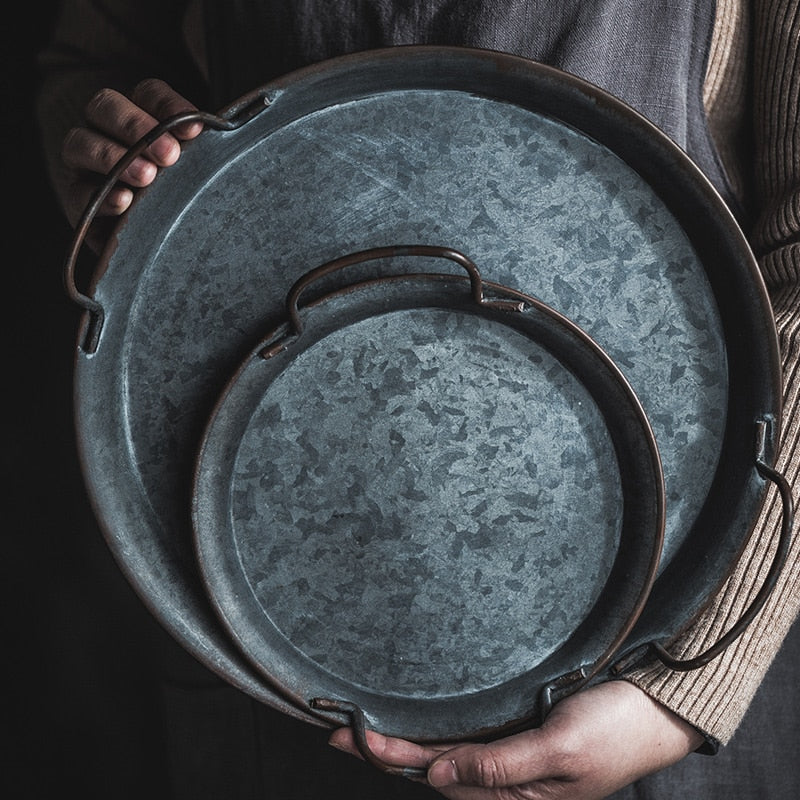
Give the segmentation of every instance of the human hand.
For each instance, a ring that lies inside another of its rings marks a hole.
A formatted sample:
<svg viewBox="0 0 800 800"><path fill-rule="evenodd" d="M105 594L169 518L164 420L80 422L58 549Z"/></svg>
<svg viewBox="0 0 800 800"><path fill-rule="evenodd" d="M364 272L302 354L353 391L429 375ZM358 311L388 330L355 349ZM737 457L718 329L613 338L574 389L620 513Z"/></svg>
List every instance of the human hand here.
<svg viewBox="0 0 800 800"><path fill-rule="evenodd" d="M704 739L698 731L633 685L624 681L611 681L576 693L556 704L543 726L487 744L421 745L368 732L368 744L380 759L399 766L427 768L427 781L449 800L600 800L637 779L675 763L700 746ZM335 730L329 740L332 745L358 756L350 728Z"/></svg>
<svg viewBox="0 0 800 800"><path fill-rule="evenodd" d="M62 159L69 172L69 188L63 199L65 212L70 223L75 226L104 176L112 169L129 148L161 121L177 113L195 110L195 106L160 79L148 79L138 84L129 97L111 89L102 89L93 96L85 108L85 124L71 129L65 138L62 149ZM180 142L196 137L202 130L202 123L192 122L178 127L160 137L129 165L120 178L120 183L109 192L97 213L98 217L119 216L131 205L135 189L149 185L155 178L158 168L175 164L180 154Z"/></svg>

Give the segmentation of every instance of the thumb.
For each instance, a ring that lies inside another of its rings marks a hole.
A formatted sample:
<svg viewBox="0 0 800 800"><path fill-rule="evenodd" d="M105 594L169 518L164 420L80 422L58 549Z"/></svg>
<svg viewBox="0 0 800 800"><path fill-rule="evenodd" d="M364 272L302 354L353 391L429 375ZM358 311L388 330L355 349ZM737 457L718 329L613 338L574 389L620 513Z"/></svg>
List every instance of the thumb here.
<svg viewBox="0 0 800 800"><path fill-rule="evenodd" d="M432 762L428 771L428 782L435 788L457 785L479 787L490 789L514 786L548 777L554 777L551 749L548 745L548 736L538 728L488 744L467 744L456 747L444 753Z"/></svg>

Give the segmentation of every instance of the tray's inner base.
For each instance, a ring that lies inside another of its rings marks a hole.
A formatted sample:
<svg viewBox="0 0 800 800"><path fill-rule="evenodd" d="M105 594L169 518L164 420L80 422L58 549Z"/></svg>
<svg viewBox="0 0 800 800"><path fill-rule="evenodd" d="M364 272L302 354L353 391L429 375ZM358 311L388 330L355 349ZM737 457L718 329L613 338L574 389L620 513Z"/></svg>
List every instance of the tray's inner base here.
<svg viewBox="0 0 800 800"><path fill-rule="evenodd" d="M576 377L535 341L495 321L443 309L413 309L374 317L333 332L299 355L266 389L246 428L230 476L230 536L241 563L242 577L264 614L262 640L254 655L270 659L270 641L280 634L326 671L381 692L415 696L460 694L486 688L525 673L566 641L591 609L608 576L619 545L623 494L612 442L598 406ZM252 614L234 625L251 625Z"/></svg>

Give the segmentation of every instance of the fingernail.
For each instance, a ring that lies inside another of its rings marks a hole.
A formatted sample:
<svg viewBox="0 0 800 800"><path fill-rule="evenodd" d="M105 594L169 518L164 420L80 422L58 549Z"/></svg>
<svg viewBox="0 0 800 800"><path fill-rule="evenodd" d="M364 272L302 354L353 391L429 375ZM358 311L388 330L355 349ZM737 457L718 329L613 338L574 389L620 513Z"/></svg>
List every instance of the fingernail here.
<svg viewBox="0 0 800 800"><path fill-rule="evenodd" d="M123 177L137 187L145 186L152 182L156 176L157 172L157 168L155 164L145 158L137 157L128 167L123 174Z"/></svg>
<svg viewBox="0 0 800 800"><path fill-rule="evenodd" d="M203 127L201 123L189 123L191 124L182 125L175 129L175 134L182 139L189 139L194 138L202 132Z"/></svg>
<svg viewBox="0 0 800 800"><path fill-rule="evenodd" d="M106 203L113 214L121 214L130 206L133 199L133 193L129 188L115 187L109 193L106 199Z"/></svg>
<svg viewBox="0 0 800 800"><path fill-rule="evenodd" d="M155 158L163 162L171 162L174 158L177 151L175 140L172 137L162 136L155 141L150 147L150 151Z"/></svg>
<svg viewBox="0 0 800 800"><path fill-rule="evenodd" d="M454 761L450 760L442 760L434 763L430 768L428 772L428 781L432 787L442 787L458 783L458 775L456 766Z"/></svg>

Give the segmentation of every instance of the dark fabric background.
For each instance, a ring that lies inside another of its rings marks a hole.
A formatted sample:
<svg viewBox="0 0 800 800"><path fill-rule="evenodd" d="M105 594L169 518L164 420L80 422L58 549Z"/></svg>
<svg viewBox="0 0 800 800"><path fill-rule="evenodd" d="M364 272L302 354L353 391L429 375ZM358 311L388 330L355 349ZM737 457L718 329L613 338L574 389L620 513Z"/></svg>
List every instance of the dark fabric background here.
<svg viewBox="0 0 800 800"><path fill-rule="evenodd" d="M41 799L71 793L87 798L159 797L158 785L164 785L160 749L148 726L152 693L147 691L148 670L143 667L148 637L161 636L110 563L105 547L86 522L90 517L73 448L71 414L71 360L78 317L62 292L61 267L70 235L46 181L32 108L36 83L35 54L47 35L54 15L55 1L16 4L13 14L7 8L2 27L2 138L4 307L3 312L2 509L0 567L3 681L0 725L5 737L0 753L0 797Z"/></svg>

